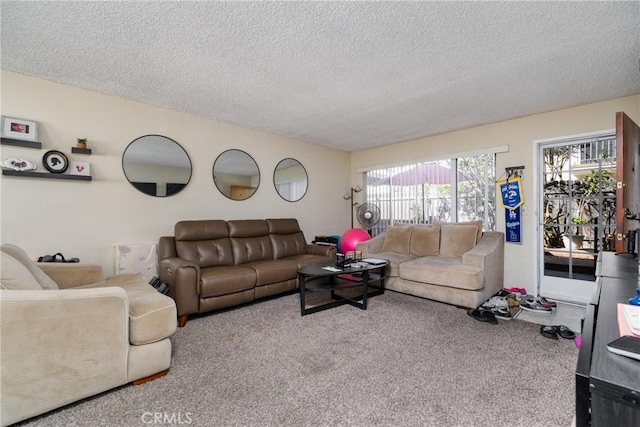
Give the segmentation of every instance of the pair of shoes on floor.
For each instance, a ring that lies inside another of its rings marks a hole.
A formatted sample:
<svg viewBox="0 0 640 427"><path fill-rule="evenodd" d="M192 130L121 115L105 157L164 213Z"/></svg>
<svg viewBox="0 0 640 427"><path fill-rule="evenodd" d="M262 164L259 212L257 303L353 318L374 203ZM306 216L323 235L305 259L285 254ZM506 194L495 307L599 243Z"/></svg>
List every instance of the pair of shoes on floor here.
<svg viewBox="0 0 640 427"><path fill-rule="evenodd" d="M524 288L512 287L510 288L503 288L505 292L512 293L518 294L525 295L527 294L527 290Z"/></svg>
<svg viewBox="0 0 640 427"><path fill-rule="evenodd" d="M169 290L169 286L166 284L160 281L158 277L154 276L149 282L157 291L161 293L166 295Z"/></svg>
<svg viewBox="0 0 640 427"><path fill-rule="evenodd" d="M567 327L563 325L555 326L547 326L541 325L540 330L541 335L547 338L557 340L559 336L564 339L570 339L572 340L576 338L575 334L572 330Z"/></svg>
<svg viewBox="0 0 640 427"><path fill-rule="evenodd" d="M492 311L480 308L476 309L469 309L467 312L468 315L478 321L493 324L498 324L498 321L495 315Z"/></svg>
<svg viewBox="0 0 640 427"><path fill-rule="evenodd" d="M547 314L551 314L556 306L555 302L550 301L543 297L535 297L531 295L526 295L519 303L521 308L526 311L543 313Z"/></svg>
<svg viewBox="0 0 640 427"><path fill-rule="evenodd" d="M495 317L500 318L507 320L511 319L512 317L508 301L506 296L495 296L486 301L477 309L481 310L490 311Z"/></svg>
<svg viewBox="0 0 640 427"><path fill-rule="evenodd" d="M494 296L488 300L481 305L481 308L489 309L497 307L503 307L507 308L508 307L508 303L507 302L506 297Z"/></svg>

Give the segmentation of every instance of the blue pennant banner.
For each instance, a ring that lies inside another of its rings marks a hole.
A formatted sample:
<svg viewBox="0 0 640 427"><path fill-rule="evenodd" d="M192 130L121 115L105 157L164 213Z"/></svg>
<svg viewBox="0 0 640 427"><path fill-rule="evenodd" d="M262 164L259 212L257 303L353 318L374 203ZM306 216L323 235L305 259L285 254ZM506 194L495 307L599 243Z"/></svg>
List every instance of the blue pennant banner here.
<svg viewBox="0 0 640 427"><path fill-rule="evenodd" d="M515 209L523 205L524 201L522 193L522 182L520 176L506 180L499 181L497 184L501 198L500 200L504 208L509 209Z"/></svg>
<svg viewBox="0 0 640 427"><path fill-rule="evenodd" d="M521 209L522 208L518 207L514 209L505 208L505 233L506 243L522 244L521 233Z"/></svg>

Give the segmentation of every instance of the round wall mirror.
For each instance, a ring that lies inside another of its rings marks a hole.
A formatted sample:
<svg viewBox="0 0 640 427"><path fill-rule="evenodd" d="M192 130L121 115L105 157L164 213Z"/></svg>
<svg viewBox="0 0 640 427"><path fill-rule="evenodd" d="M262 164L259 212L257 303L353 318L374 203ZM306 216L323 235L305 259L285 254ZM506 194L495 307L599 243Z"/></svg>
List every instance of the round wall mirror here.
<svg viewBox="0 0 640 427"><path fill-rule="evenodd" d="M192 165L189 157L184 149L175 141L167 137L159 135L145 135L134 140L128 145L123 154L122 163L124 174L133 187L150 196L161 197L171 196L180 192L190 181L192 170Z"/></svg>
<svg viewBox="0 0 640 427"><path fill-rule="evenodd" d="M234 149L230 149L220 154L215 161L213 167L213 177L215 185L222 194L233 200L246 200L254 194L259 186L260 182L260 173L256 162L251 156L242 150Z"/></svg>
<svg viewBox="0 0 640 427"><path fill-rule="evenodd" d="M292 158L286 158L279 162L274 171L273 179L276 190L283 199L290 202L294 202L303 198L306 193L308 186L308 178L306 170L300 162Z"/></svg>

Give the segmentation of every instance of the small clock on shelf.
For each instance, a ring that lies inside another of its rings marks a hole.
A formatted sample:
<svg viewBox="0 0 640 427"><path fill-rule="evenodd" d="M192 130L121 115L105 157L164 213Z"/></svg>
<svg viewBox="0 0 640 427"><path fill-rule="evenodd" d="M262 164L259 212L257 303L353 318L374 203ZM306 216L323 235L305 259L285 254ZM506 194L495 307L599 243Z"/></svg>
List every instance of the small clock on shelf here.
<svg viewBox="0 0 640 427"><path fill-rule="evenodd" d="M59 151L55 150L50 150L45 153L42 160L44 168L53 173L63 173L67 170L69 165L69 161L65 154Z"/></svg>

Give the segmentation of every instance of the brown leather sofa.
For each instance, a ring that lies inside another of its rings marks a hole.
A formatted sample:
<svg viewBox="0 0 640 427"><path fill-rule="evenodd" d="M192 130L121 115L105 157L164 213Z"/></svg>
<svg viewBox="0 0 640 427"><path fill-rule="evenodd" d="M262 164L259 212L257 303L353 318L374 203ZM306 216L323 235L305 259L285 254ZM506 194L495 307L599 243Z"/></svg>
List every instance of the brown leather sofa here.
<svg viewBox="0 0 640 427"><path fill-rule="evenodd" d="M297 269L310 264L335 260L336 247L316 245L307 243L296 219L290 218L277 219L180 221L175 225L174 236L160 237L158 251L160 280L170 286L169 294L176 302L179 327L185 326L189 314L203 313L233 306L269 296L297 290Z"/></svg>

